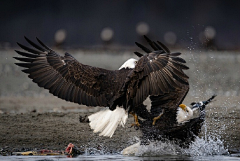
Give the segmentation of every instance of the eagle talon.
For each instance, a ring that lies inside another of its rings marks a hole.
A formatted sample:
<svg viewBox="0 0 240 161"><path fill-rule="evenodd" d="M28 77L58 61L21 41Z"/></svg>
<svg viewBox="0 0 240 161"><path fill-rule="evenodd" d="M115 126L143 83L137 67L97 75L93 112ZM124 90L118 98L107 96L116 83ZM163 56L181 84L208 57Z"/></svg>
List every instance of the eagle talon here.
<svg viewBox="0 0 240 161"><path fill-rule="evenodd" d="M152 126L153 125L154 126L157 120L160 119L164 112L164 109L159 115L159 116L153 118Z"/></svg>
<svg viewBox="0 0 240 161"><path fill-rule="evenodd" d="M130 124L132 125L128 128L130 128L134 127L135 130L138 130L140 125L138 121L137 123Z"/></svg>
<svg viewBox="0 0 240 161"><path fill-rule="evenodd" d="M139 125L135 125L134 128L135 130L139 130L140 123Z"/></svg>
<svg viewBox="0 0 240 161"><path fill-rule="evenodd" d="M139 127L140 126L139 122L134 122L136 123L131 124L131 127L135 126Z"/></svg>
<svg viewBox="0 0 240 161"><path fill-rule="evenodd" d="M131 124L130 128L132 127L136 127L135 128L137 131L139 129L140 123L138 122L138 118L137 114L136 114L132 112L129 114L132 114L134 118L135 123Z"/></svg>

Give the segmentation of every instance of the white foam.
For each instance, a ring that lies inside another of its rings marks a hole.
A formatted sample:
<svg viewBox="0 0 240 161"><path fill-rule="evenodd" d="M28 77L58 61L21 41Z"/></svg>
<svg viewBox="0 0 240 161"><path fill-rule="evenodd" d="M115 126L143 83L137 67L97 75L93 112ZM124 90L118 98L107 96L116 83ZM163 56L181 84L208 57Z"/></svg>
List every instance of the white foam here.
<svg viewBox="0 0 240 161"><path fill-rule="evenodd" d="M188 149L183 149L182 152L186 154L188 154L192 156L204 156L215 155L219 155L228 154L228 150L224 147L223 141L218 137L212 136L207 136L209 137L205 138L196 137L195 141L190 145Z"/></svg>
<svg viewBox="0 0 240 161"><path fill-rule="evenodd" d="M219 155L228 154L228 150L225 148L223 143L218 137L208 136L208 138L204 138L196 137L195 141L188 147L190 148L182 148L175 143L168 141L163 142L159 141L152 142L151 141L149 145L140 145L140 142L139 142L128 147L124 149L121 153L124 155L145 156L155 156L172 155L170 156L176 155L197 156L206 156Z"/></svg>
<svg viewBox="0 0 240 161"><path fill-rule="evenodd" d="M124 155L133 155L137 154L139 149L140 149L140 142L136 143L122 150L121 154Z"/></svg>

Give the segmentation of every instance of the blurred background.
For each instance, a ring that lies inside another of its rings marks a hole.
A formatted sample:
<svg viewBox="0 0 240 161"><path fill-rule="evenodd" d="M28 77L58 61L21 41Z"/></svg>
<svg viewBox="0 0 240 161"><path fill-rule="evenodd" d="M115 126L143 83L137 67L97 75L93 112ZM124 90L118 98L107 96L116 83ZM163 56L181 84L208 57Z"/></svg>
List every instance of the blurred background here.
<svg viewBox="0 0 240 161"><path fill-rule="evenodd" d="M53 48L63 55L66 50L82 63L109 69L118 69L128 58L134 57L133 51L142 51L133 43L136 41L141 43L147 45L142 36L147 35L152 39L161 41L173 51L182 51L182 55L190 69L186 71L190 78L190 90L186 100L189 102L193 100L201 100L218 93L219 97L223 96L221 104L229 104L240 109L240 56L239 52L240 48L240 1L236 0L227 1L225 0L204 0L198 1L186 0L182 1L168 0L154 1L156 0L100 0L70 0L66 1L62 0L0 0L0 57L0 112L13 111L19 111L27 106L30 110L38 108L66 106L80 106L73 104L66 104L58 99L49 94L47 90L40 88L29 79L26 74L22 73L20 68L13 64L18 62L11 57L18 55L14 52L14 49L20 50L16 43L16 41L28 46L23 37L26 36L35 41L35 37L40 38L44 43ZM22 99L16 100L21 97L27 97L32 99Z"/></svg>
<svg viewBox="0 0 240 161"><path fill-rule="evenodd" d="M69 1L61 0L0 0L0 48L6 48L16 46L16 41L22 41L24 35L30 38L38 37L48 44L53 46L77 48L90 47L101 47L109 45L106 47L133 46L135 41L142 41L142 35L149 35L152 39L157 39L165 43L169 46L187 49L188 45L194 42L194 46L197 48L225 50L240 50L240 23L239 19L240 11L240 1L236 0L227 1L225 0L206 0L198 1L186 0L182 1L168 0L163 0L159 1L155 0L110 0L67 0Z"/></svg>

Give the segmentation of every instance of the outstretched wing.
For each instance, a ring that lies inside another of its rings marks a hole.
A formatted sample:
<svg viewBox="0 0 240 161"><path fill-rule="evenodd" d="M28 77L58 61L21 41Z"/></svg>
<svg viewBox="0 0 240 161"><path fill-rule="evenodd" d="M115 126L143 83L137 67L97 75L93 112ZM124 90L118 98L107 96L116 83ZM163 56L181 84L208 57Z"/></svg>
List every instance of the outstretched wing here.
<svg viewBox="0 0 240 161"><path fill-rule="evenodd" d="M89 106L108 106L109 102L116 93L114 93L115 89L120 89L123 81L124 76L129 72L127 70L113 71L95 67L90 66L79 63L74 57L67 53L63 56L61 56L51 49L45 45L38 39L37 39L41 46L36 44L25 37L28 43L34 47L35 49L27 47L18 43L19 46L27 52L17 51L15 52L24 57L13 57L23 63L16 63L16 65L27 68L21 71L28 74L29 78L31 78L33 82L37 83L39 86L49 90L49 92L56 96L65 100Z"/></svg>
<svg viewBox="0 0 240 161"><path fill-rule="evenodd" d="M176 109L181 101L183 100L188 91L189 87L188 80L188 76L182 71L189 68L183 64L187 62L178 56L182 53L170 53L170 50L166 46L159 42L155 43L145 36L148 42L153 49L153 51L149 49L138 43L135 43L148 54L141 56L131 76L131 78L137 77L139 79L132 79L128 82L127 86L133 86L138 89L134 92L129 92L129 96L133 102L133 107L141 104L149 95L152 102L152 107L151 112L153 113L155 109L163 106L167 106L171 109Z"/></svg>

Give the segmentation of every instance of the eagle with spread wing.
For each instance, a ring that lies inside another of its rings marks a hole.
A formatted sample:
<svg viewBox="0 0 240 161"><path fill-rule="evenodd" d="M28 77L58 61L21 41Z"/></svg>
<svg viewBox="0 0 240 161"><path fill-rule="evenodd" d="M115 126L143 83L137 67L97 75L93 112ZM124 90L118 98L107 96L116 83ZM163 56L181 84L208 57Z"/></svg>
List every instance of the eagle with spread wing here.
<svg viewBox="0 0 240 161"><path fill-rule="evenodd" d="M39 86L49 90L50 93L64 100L88 106L102 106L107 108L89 116L90 127L96 132L100 132L100 135L112 137L118 125L124 126L129 114L133 114L135 121L134 126L141 126L138 117L151 121L151 126L156 126L157 123L164 119L164 126L170 126L174 124L180 124L185 122L191 118L193 110L182 103L189 89L188 76L182 71L187 69L186 61L178 56L182 53L171 53L169 49L159 41L155 42L144 36L147 41L152 48L151 50L138 43L135 44L147 53L143 54L136 52L134 53L140 58L137 60L132 58L128 60L117 70L109 70L82 64L76 60L73 56L68 53L62 56L47 46L37 38L39 45L25 37L26 41L33 47L28 47L18 43L18 44L25 52L16 50L16 52L23 57L13 57L20 62L14 64L26 68L21 71L27 74L29 78ZM147 99L151 99L151 109L149 112L143 102Z"/></svg>

